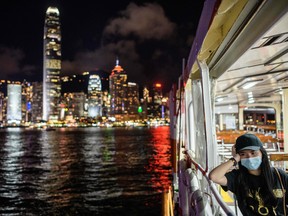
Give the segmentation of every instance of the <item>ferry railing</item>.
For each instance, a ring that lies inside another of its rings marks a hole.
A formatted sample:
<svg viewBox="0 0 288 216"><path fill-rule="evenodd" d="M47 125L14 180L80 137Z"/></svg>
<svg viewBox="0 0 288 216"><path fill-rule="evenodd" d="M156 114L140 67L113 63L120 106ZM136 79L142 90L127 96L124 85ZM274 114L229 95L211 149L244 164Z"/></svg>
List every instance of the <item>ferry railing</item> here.
<svg viewBox="0 0 288 216"><path fill-rule="evenodd" d="M189 159L194 166L199 170L204 178L207 182L212 193L215 199L224 212L225 213L229 216L235 216L234 212L233 212L227 204L223 201L221 196L215 185L209 178L206 171L201 166L201 165L196 162L193 158L191 150L189 150L188 149L187 154L189 157Z"/></svg>
<svg viewBox="0 0 288 216"><path fill-rule="evenodd" d="M192 154L191 150L186 151L187 158L195 168L193 169L187 165L187 161L181 160L179 166L179 195L179 206L181 210L181 214L179 215L186 216L195 215L199 216L214 215L222 215L235 216L234 212L225 202L222 198L221 194L216 186L209 178L207 173L200 164L193 160ZM203 192L199 182L198 177L195 173L195 171L200 171L202 178L208 185L210 190ZM210 198L210 202L204 200L205 195Z"/></svg>

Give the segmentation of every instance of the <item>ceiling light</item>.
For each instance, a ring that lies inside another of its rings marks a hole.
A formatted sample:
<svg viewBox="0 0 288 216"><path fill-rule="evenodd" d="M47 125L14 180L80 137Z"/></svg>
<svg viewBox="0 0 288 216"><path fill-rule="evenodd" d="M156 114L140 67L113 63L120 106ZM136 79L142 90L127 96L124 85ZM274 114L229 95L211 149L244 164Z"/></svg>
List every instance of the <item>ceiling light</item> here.
<svg viewBox="0 0 288 216"><path fill-rule="evenodd" d="M248 89L252 87L258 83L258 81L249 81L251 82L247 82L244 84L242 86L243 89Z"/></svg>
<svg viewBox="0 0 288 216"><path fill-rule="evenodd" d="M248 92L248 98L253 98L253 93L252 92Z"/></svg>
<svg viewBox="0 0 288 216"><path fill-rule="evenodd" d="M226 96L217 96L215 100L218 102L220 102L224 100L224 98L228 97Z"/></svg>
<svg viewBox="0 0 288 216"><path fill-rule="evenodd" d="M264 79L259 79L261 80L255 80L247 81L238 87L238 88L242 87L244 89L248 89L254 86L263 80Z"/></svg>
<svg viewBox="0 0 288 216"><path fill-rule="evenodd" d="M248 101L248 103L254 103L256 101L252 98L251 97Z"/></svg>

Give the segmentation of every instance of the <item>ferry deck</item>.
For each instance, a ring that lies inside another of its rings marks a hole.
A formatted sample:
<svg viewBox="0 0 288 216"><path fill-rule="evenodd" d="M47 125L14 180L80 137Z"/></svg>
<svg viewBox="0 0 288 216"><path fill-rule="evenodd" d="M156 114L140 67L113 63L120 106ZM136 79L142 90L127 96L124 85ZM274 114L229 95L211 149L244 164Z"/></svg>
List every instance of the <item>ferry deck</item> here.
<svg viewBox="0 0 288 216"><path fill-rule="evenodd" d="M282 0L232 0L206 0L203 9L196 35L187 60L183 60L183 69L182 74L172 87L170 94L170 110L173 170L173 181L172 190L174 211L169 211L167 205L164 209L164 215L171 215L175 213L179 215L241 215L231 194L226 194L215 184L209 180L208 175L210 170L231 156L231 147L240 134L248 132L255 133L262 141L270 156L271 163L287 171L288 133L288 0Z"/></svg>

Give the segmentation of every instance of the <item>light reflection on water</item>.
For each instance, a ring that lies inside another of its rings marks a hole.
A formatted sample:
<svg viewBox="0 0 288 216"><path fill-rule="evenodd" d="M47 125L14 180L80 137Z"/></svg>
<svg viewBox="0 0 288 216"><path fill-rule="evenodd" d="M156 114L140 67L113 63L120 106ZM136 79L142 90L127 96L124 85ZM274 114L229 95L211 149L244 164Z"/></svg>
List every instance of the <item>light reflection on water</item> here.
<svg viewBox="0 0 288 216"><path fill-rule="evenodd" d="M102 129L98 128L72 129L59 129L52 131L31 130L16 128L0 129L0 215L80 215L89 214L98 215L161 215L161 192L171 184L171 171L169 127L159 127L157 128L114 128Z"/></svg>

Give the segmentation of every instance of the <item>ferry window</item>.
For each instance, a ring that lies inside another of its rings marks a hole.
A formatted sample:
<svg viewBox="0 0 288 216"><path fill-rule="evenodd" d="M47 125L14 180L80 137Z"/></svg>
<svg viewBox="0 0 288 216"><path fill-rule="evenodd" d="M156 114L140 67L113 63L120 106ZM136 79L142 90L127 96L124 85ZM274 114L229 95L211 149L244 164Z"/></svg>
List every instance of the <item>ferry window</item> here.
<svg viewBox="0 0 288 216"><path fill-rule="evenodd" d="M259 125L263 125L265 122L265 118L264 114L256 114L256 124Z"/></svg>
<svg viewBox="0 0 288 216"><path fill-rule="evenodd" d="M267 114L267 125L275 125L276 123L275 119L275 115L273 114Z"/></svg>

